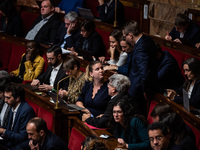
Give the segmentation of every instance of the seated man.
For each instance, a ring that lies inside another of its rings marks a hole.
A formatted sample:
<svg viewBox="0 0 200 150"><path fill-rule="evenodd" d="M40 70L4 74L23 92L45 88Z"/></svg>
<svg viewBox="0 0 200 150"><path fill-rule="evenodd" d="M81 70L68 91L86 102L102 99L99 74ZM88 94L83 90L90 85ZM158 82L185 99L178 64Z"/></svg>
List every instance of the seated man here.
<svg viewBox="0 0 200 150"><path fill-rule="evenodd" d="M81 37L80 30L78 26L78 14L76 12L70 11L72 12L67 13L64 18L64 23L60 25L60 26L57 32L55 40L55 44L61 46L59 47L67 49L72 51L75 46L77 40Z"/></svg>
<svg viewBox="0 0 200 150"><path fill-rule="evenodd" d="M99 7L98 5L97 10L99 14L99 18L100 18L102 22L110 23L113 24L115 20L115 0L98 0L99 4ZM122 3L118 0L117 1L117 22L119 25L123 25L124 23L124 7Z"/></svg>
<svg viewBox="0 0 200 150"><path fill-rule="evenodd" d="M174 143L170 142L170 135L169 135L167 126L162 122L156 122L154 123L150 125L149 125L148 129L148 133L151 146L153 150L180 150L180 148L176 145Z"/></svg>
<svg viewBox="0 0 200 150"><path fill-rule="evenodd" d="M55 11L59 13L64 13L66 14L71 11L76 11L74 12L78 13L77 7L83 7L84 1L85 0L62 0L56 8L55 6Z"/></svg>
<svg viewBox="0 0 200 150"><path fill-rule="evenodd" d="M200 42L200 27L189 19L187 15L180 13L179 13L175 19L175 26L170 33L165 36L165 39L168 40L183 44L188 45L195 47L196 44Z"/></svg>
<svg viewBox="0 0 200 150"><path fill-rule="evenodd" d="M0 126L4 128L8 127L7 126L9 116L10 110L10 106L6 103L5 102L4 97L4 93L5 87L10 81L10 77L8 73L9 72L7 72L3 70L1 70L0 73Z"/></svg>
<svg viewBox="0 0 200 150"><path fill-rule="evenodd" d="M87 123L96 127L105 128L109 120L111 115L112 115L111 112L112 106L117 100L121 99L125 99L131 103L135 109L135 105L133 99L129 96L128 91L128 90L130 86L130 81L126 76L119 74L113 74L109 79L108 88L109 94L111 97L111 99L108 104L105 113L97 117L91 117L87 119L86 120Z"/></svg>
<svg viewBox="0 0 200 150"><path fill-rule="evenodd" d="M33 24L30 30L27 34L25 38L25 39L30 40L35 40L41 43L46 44L51 44L54 42L54 38L56 34L58 28L60 24L60 20L58 16L55 14L54 13L54 6L52 2L52 0L43 0L41 4L41 15L37 18L36 19Z"/></svg>
<svg viewBox="0 0 200 150"><path fill-rule="evenodd" d="M57 83L62 79L67 76L66 75L65 71L62 68L62 50L57 46L52 46L52 47L48 49L46 55L47 53L47 59L49 64L47 68L46 72L45 72L40 76L36 79L33 80L31 84L32 85L34 86L39 85L39 90L44 91L49 91L53 89L57 89ZM64 81L60 83L59 87L67 89L69 83Z"/></svg>
<svg viewBox="0 0 200 150"><path fill-rule="evenodd" d="M27 141L21 144L17 147L15 148L18 150L39 150L39 149L44 150L67 150L67 144L65 144L63 140L54 134L49 130L47 129L47 125L45 121L41 118L37 117L30 119L28 123L27 124L26 128L28 135L29 141Z"/></svg>
<svg viewBox="0 0 200 150"><path fill-rule="evenodd" d="M9 148L12 148L20 143L25 141L28 138L26 130L26 125L29 120L34 117L35 117L35 113L31 106L25 101L25 92L23 88L18 85L14 84L15 83L11 83L6 86L4 95L5 99L5 101L11 108L10 115L9 113L9 118L7 126L7 128L0 128L0 133L3 138L3 141L0 143Z"/></svg>
<svg viewBox="0 0 200 150"><path fill-rule="evenodd" d="M29 41L27 44L27 48L26 53L25 53L22 55L20 63L18 69L11 72L10 71L11 80L12 82L21 83L25 80L30 81L31 81L36 78L42 73L44 66L45 61L44 60L39 54L40 46L38 42L34 41Z"/></svg>

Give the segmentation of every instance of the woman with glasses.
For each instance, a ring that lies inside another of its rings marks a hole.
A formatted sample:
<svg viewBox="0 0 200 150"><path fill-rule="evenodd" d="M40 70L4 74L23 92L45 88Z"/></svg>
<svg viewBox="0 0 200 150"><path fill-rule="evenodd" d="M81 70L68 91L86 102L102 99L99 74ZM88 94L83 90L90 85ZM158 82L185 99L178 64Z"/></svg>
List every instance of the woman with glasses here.
<svg viewBox="0 0 200 150"><path fill-rule="evenodd" d="M124 146L129 149L135 149L140 150L149 149L150 147L150 145L146 127L147 123L146 119L143 116L139 115L136 114L134 108L130 105L128 101L124 99L121 99L116 102L115 102L113 106L112 113L113 115L111 116L109 124L109 128L114 136L116 137L118 142Z"/></svg>
<svg viewBox="0 0 200 150"><path fill-rule="evenodd" d="M85 72L84 74L81 70L80 72L80 63L78 59L76 57L72 56L69 56L64 60L63 65L63 70L67 73L65 74L70 76L69 80L69 84L68 89L60 89L59 91L59 95L64 98L66 98L68 103L75 103L78 98L80 93L81 93L82 87L84 86L85 80Z"/></svg>
<svg viewBox="0 0 200 150"><path fill-rule="evenodd" d="M110 99L110 95L109 97L108 92L107 82L104 82L104 72L103 67L100 61L91 61L86 70L86 77L87 79L83 88L82 87L82 92L81 92L77 101L76 104L77 105L86 109L82 110L83 113L82 118L83 121L90 117L96 117L100 115L101 114L103 114L107 107L107 105Z"/></svg>
<svg viewBox="0 0 200 150"><path fill-rule="evenodd" d="M183 104L183 94L182 89L183 89L188 93L189 103L192 106L198 109L200 108L200 60L199 60L196 58L190 58L183 62L183 68L186 79L185 83L183 85L180 89L176 90L176 91L171 89L167 89L167 97L168 97L172 100L176 102L176 103Z"/></svg>

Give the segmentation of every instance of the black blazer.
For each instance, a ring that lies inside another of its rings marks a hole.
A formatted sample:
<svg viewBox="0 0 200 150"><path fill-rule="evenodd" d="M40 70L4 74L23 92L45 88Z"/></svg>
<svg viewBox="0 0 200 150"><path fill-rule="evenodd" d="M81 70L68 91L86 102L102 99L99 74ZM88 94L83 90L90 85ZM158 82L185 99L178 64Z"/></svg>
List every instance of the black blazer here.
<svg viewBox="0 0 200 150"><path fill-rule="evenodd" d="M51 65L50 64L47 68L46 72L45 72L37 78L40 80L40 83L48 84L49 86L50 82L51 81L49 81L52 70L53 69ZM54 89L57 89L57 83L62 79L66 77L66 73L65 72L62 68L62 66L61 66L55 79L54 85ZM66 80L62 81L59 86L59 88L67 89L68 87L69 81L67 78Z"/></svg>
<svg viewBox="0 0 200 150"><path fill-rule="evenodd" d="M58 29L61 22L59 18L55 13L53 16L51 16L47 23L43 25L36 35L34 40L35 40L41 43L45 44L49 44L54 43L54 40L57 30ZM42 18L41 14L39 17L37 17L32 26L30 30L34 28L35 25L39 23L42 19Z"/></svg>

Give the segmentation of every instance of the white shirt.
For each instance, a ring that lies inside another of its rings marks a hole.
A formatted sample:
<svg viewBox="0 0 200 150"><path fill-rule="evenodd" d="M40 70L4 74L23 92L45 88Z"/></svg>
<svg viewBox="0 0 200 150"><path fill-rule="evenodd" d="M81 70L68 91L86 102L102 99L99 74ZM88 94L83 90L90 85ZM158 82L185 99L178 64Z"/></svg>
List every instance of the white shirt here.
<svg viewBox="0 0 200 150"><path fill-rule="evenodd" d="M42 20L31 29L27 34L25 38L25 39L30 40L34 40L35 37L39 31L48 21L53 14L45 18L42 17Z"/></svg>
<svg viewBox="0 0 200 150"><path fill-rule="evenodd" d="M121 52L119 57L117 61L115 60L109 59L111 60L107 61L108 64L113 65L117 65L119 68L119 66L123 66L126 62L128 55L126 52Z"/></svg>
<svg viewBox="0 0 200 150"><path fill-rule="evenodd" d="M13 119L11 127L11 131L13 128L15 119L17 111L21 103L13 110L13 108L11 109L13 113Z"/></svg>
<svg viewBox="0 0 200 150"><path fill-rule="evenodd" d="M188 97L190 100L192 92L194 85L191 84L188 91Z"/></svg>
<svg viewBox="0 0 200 150"><path fill-rule="evenodd" d="M53 67L50 77L50 86L54 86L54 83L58 72L62 64L61 62L57 67L53 68L55 67Z"/></svg>

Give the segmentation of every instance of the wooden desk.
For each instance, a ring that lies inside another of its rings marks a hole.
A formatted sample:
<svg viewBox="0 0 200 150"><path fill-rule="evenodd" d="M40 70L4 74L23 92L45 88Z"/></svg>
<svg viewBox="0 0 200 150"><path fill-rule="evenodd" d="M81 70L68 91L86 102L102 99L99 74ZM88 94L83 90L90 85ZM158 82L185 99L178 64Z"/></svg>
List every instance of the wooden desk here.
<svg viewBox="0 0 200 150"><path fill-rule="evenodd" d="M79 117L80 115L79 111L70 111L65 107L60 108L62 109L55 109L55 104L54 104L48 100L50 100L50 97L46 96L45 97L43 96L38 95L34 92L30 91L30 90L25 88L25 98L30 101L36 104L40 107L41 107L52 114L53 114L53 132L57 135L59 136L67 142L68 142L68 135L67 137L69 131L67 126L69 123L69 117L74 116L75 116Z"/></svg>

